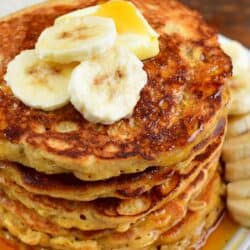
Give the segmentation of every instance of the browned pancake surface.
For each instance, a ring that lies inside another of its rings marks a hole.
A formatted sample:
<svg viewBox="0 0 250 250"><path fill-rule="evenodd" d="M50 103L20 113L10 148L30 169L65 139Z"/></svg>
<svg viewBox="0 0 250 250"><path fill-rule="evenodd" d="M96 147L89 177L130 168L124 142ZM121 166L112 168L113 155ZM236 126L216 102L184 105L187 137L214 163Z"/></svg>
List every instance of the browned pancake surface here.
<svg viewBox="0 0 250 250"><path fill-rule="evenodd" d="M133 171L136 171L136 162L155 160L163 153L183 148L192 142L207 128L206 126L212 119L224 106L227 98L223 100L225 78L231 74L231 61L222 51L217 42L215 32L206 25L198 14L187 9L176 1L155 1L151 0L143 1L135 0L133 1L141 10L149 22L160 33L160 51L159 55L144 62L144 67L148 75L148 82L141 93L141 97L130 119L125 119L108 126L92 124L88 122L70 105L53 112L45 112L27 107L14 97L11 91L6 85L3 80L8 62L23 50L33 48L42 30L51 25L56 17L76 9L96 4L96 1L78 1L41 5L0 21L0 78L2 82L0 92L0 139L4 142L10 142L19 145L18 157L12 157L5 152L4 157L30 165L35 165L43 159L48 160L43 164L51 167L61 167L85 173L84 178L98 178L98 174L94 171L97 165L101 175L109 166L108 162L115 159L115 172L109 175L118 175L119 164L125 164L127 159L133 158L135 160L127 163L134 165Z"/></svg>
<svg viewBox="0 0 250 250"><path fill-rule="evenodd" d="M71 174L47 175L17 164L8 162L1 162L0 167L0 178L5 178L14 182L30 192L38 194L44 194L53 197L62 198L71 200L86 201L93 200L97 198L108 197L115 197L125 199L135 198L150 190L153 187L161 184L167 181L170 183L179 183L183 180L182 175L187 175L192 172L192 170L198 167L200 168L200 165L205 166L209 158L213 158L215 154L220 154L220 143L221 145L225 132L226 120L224 117L220 119L216 128L212 134L198 145L194 150L197 154L189 165L184 168L179 168L176 166L172 166L168 168L152 167L140 173L127 175L123 175L103 181L88 182L79 180Z"/></svg>
<svg viewBox="0 0 250 250"><path fill-rule="evenodd" d="M110 249L117 250L125 249L129 250L134 249L140 249L155 242L158 245L176 244L182 240L189 239L190 232L197 229L203 220L205 224L206 217L212 215L215 221L222 208L220 195L222 194L222 190L221 181L217 173L215 176L210 176L204 183L204 175L199 177L194 184L187 189L184 193L179 196L177 200L171 201L160 209L152 213L134 225L126 232L103 231L83 232L76 230L67 230L45 219L37 214L34 210L30 210L26 208L18 202L9 200L4 194L2 196L0 210L1 215L0 220L0 225L9 230L14 235L23 241L30 245L35 245L50 246L56 249L62 249L62 244L69 249L73 250L86 249L102 249L106 250ZM203 186L200 185L202 180Z"/></svg>

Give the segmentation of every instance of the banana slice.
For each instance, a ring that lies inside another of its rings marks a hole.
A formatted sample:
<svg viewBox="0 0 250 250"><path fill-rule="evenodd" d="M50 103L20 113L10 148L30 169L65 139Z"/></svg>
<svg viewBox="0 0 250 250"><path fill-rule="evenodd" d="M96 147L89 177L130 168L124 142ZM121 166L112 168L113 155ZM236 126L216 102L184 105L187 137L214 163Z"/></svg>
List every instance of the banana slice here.
<svg viewBox="0 0 250 250"><path fill-rule="evenodd" d="M114 21L110 18L91 16L75 16L54 24L54 26L45 29L40 36L36 45L36 50L40 59L42 59L59 63L67 63L85 60L92 58L109 50L115 43L117 36L116 29Z"/></svg>
<svg viewBox="0 0 250 250"><path fill-rule="evenodd" d="M227 192L228 198L233 199L249 199L250 201L250 179L246 180L236 181L228 184L227 188Z"/></svg>
<svg viewBox="0 0 250 250"><path fill-rule="evenodd" d="M249 114L238 116L234 116L230 118L229 119L227 134L227 138L229 138L237 136L247 132L250 131L250 112Z"/></svg>
<svg viewBox="0 0 250 250"><path fill-rule="evenodd" d="M241 217L245 217L250 219L250 199L231 199L229 198L227 203L228 205L228 207L231 212L236 214Z"/></svg>
<svg viewBox="0 0 250 250"><path fill-rule="evenodd" d="M229 107L229 113L232 115L237 115L244 114L250 112L250 51L238 42L230 39L224 36L220 35L219 37L219 41L223 50L232 58L233 68L233 76L228 82L230 89L231 95L231 99Z"/></svg>
<svg viewBox="0 0 250 250"><path fill-rule="evenodd" d="M245 217L247 216L243 216L237 215L237 211L236 213L232 208L228 208L230 212L232 217L235 221L236 222L244 227L250 227L250 218L249 216Z"/></svg>
<svg viewBox="0 0 250 250"><path fill-rule="evenodd" d="M227 54L231 57L233 65L233 76L237 77L240 76L243 71L247 71L249 67L250 60L249 53L250 53L248 49L238 42L234 40L228 38L222 35L219 35L219 44L220 42L222 48L226 54Z"/></svg>
<svg viewBox="0 0 250 250"><path fill-rule="evenodd" d="M250 227L250 180L241 180L243 181L238 181L228 184L227 189L227 206L233 218L240 224L247 227Z"/></svg>
<svg viewBox="0 0 250 250"><path fill-rule="evenodd" d="M52 63L47 63L40 60L37 56L34 50L27 50L16 56L14 60L9 63L6 74L4 78L5 80L12 90L15 96L21 100L26 105L31 107L41 109L47 111L53 110L61 107L68 103L70 98L69 99L68 87L71 74L73 69L76 65L60 65Z"/></svg>
<svg viewBox="0 0 250 250"><path fill-rule="evenodd" d="M111 0L104 3L86 8L74 11L62 16L58 17L55 21L55 23L59 23L65 20L69 19L73 17L93 16L108 17L113 19L115 23L118 35L117 40L117 45L123 46L127 48L135 54L136 54L138 58L142 60L150 58L156 56L159 52L159 34L153 29L137 7L132 3L128 1L120 0Z"/></svg>
<svg viewBox="0 0 250 250"><path fill-rule="evenodd" d="M225 141L222 152L222 155L225 162L231 162L246 158L250 157L250 132L248 132L246 133L236 137L231 138Z"/></svg>
<svg viewBox="0 0 250 250"><path fill-rule="evenodd" d="M227 202L227 207L235 221L246 227L250 227L250 199L238 200L228 199Z"/></svg>
<svg viewBox="0 0 250 250"><path fill-rule="evenodd" d="M226 172L225 170L226 180L229 181L234 181L239 180L250 179L250 158L247 158L239 160L238 161L226 163Z"/></svg>
<svg viewBox="0 0 250 250"><path fill-rule="evenodd" d="M75 107L88 121L96 123L111 124L123 118L131 115L140 97L140 92L146 83L147 81L147 75L143 68L143 63L131 52L123 47L115 46L115 47L90 61L86 61L79 65L73 72L69 87L69 91L71 96L71 102Z"/></svg>
<svg viewBox="0 0 250 250"><path fill-rule="evenodd" d="M242 71L240 75L238 77L234 77L234 76L230 79L228 80L229 88L231 96L231 100L229 104L229 114L232 115L240 115L245 114L250 112L250 68L246 71Z"/></svg>

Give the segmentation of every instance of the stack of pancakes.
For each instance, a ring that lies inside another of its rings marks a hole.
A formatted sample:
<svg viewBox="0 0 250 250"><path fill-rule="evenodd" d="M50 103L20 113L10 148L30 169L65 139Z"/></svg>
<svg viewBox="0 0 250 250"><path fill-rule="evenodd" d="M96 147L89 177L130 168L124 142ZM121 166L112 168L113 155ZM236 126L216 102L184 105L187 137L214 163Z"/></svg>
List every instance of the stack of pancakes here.
<svg viewBox="0 0 250 250"><path fill-rule="evenodd" d="M1 81L0 98L0 175L0 223L3 236L20 248L32 249L85 250L185 249L192 249L202 242L210 228L214 225L223 209L222 199L223 189L218 164L227 121L228 90L224 87L226 79L231 73L231 61L220 49L215 32L205 24L199 15L175 1L147 0L132 0L160 36L160 54L154 58L144 61L144 67L148 75L148 82L141 93L141 97L131 117L107 126L89 123L70 105L53 112L45 112L32 109L24 105L13 95L3 79L8 62L23 50L33 48L42 30L52 24L56 17L74 10L98 3L91 0L76 0L74 1L56 1L36 6L0 20L0 77Z"/></svg>

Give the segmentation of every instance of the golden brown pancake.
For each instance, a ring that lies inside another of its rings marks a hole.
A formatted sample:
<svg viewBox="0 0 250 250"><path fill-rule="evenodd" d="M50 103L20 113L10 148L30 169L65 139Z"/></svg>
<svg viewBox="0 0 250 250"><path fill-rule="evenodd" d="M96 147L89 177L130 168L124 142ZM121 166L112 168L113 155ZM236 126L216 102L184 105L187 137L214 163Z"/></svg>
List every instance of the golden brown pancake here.
<svg viewBox="0 0 250 250"><path fill-rule="evenodd" d="M163 234L161 236L157 243L161 246L159 250L178 250L182 249L189 250L194 250L202 246L204 239L206 238L209 231L215 224L222 213L224 206L223 202L220 195L224 195L224 187L216 179L215 182L211 182L207 187L207 192L202 195L207 204L206 208L196 210L196 209L189 211L186 217L174 227ZM212 194L209 189L210 187L216 194ZM213 185L214 185L219 185L215 191ZM194 202L195 206L200 203ZM188 231L188 236L186 235Z"/></svg>
<svg viewBox="0 0 250 250"><path fill-rule="evenodd" d="M173 0L164 1L158 0L136 0L132 1L142 12L151 25L160 35L160 53L155 57L144 61L144 67L148 75L148 81L141 93L141 97L131 118L125 119L108 126L92 124L88 122L70 105L53 112L45 112L29 108L20 102L13 94L3 79L8 62L23 50L33 48L42 30L51 25L56 17L71 11L91 5L98 4L95 0L75 0L73 1L58 1L54 3L35 6L0 20L0 77L1 81L0 96L0 158L20 163L46 173L53 173L72 172L79 178L86 180L96 180L105 179L127 173L141 172L150 166L166 167L184 160L189 156L194 146L208 136L214 128L228 101L228 95L224 84L227 77L231 75L231 60L220 50L215 31L207 26L199 15Z"/></svg>
<svg viewBox="0 0 250 250"><path fill-rule="evenodd" d="M19 211L20 214L22 210L27 212L34 213L35 211L43 217L47 217L47 221L54 222L53 217L48 217L47 216L43 208L46 207L46 203L44 203L42 198L40 198L41 205L39 206L39 201L28 199L20 191L19 193L20 197L15 196L16 193L18 196L18 191L11 196L9 192L8 193L8 188L6 188L2 191L0 203L4 206L8 206L6 207L14 212ZM178 196L182 203L190 199L191 195L195 192L200 192L201 187L205 185L214 173L216 169L216 163L210 163L207 167L200 171L198 177L197 175L190 184L184 189L182 191ZM162 202L160 207L165 206L168 202L172 203L175 199L174 198L170 200L167 199L163 202ZM64 216L59 214L54 214L54 217L58 216L59 219L57 220L60 224L60 219L63 223ZM50 200L51 210L55 209L59 205L54 202L54 206L52 203ZM117 216L119 215L113 213L115 212L110 210L108 214L113 216L113 220ZM30 207L30 203L32 207L32 202L38 206L30 209L25 208L25 206ZM163 193L165 191L164 187L160 186L162 187L158 187L159 191ZM66 211L73 213L76 209L73 211L69 209L66 205ZM3 191L8 194L7 196L3 194ZM62 224L61 227L68 227ZM14 206L16 209L12 210ZM112 218L110 218L110 223L112 220ZM20 204L17 207L16 204ZM23 202L24 206L21 204ZM50 226L49 230L52 228ZM63 208L63 201L62 206Z"/></svg>
<svg viewBox="0 0 250 250"><path fill-rule="evenodd" d="M196 229L206 221L208 216L213 217L213 221L216 219L222 208L220 196L222 193L221 181L217 173L214 177L212 176L205 181L202 186L199 185L194 188L194 186L187 190L174 201L168 203L161 209L152 213L143 220L138 222L130 229L123 233L106 231L102 232L78 232L75 230L68 231L58 227L58 226L45 220L34 212L23 208L20 203L9 200L5 197L5 202L1 202L0 209L0 223L3 228L7 228L12 234L27 244L32 245L37 245L59 249L77 250L84 249L114 249L150 249L149 245L153 244L158 245L168 245L177 244L186 238L189 239L191 231Z"/></svg>
<svg viewBox="0 0 250 250"><path fill-rule="evenodd" d="M17 200L27 207L38 212L41 216L45 217L50 221L54 222L65 228L77 228L83 230L99 230L108 228L112 228L121 231L126 231L132 223L134 223L160 207L164 204L176 198L181 193L189 187L192 183L203 171L208 172L212 170L217 163L221 152L222 138L224 137L225 123L221 123L215 134L216 135L202 154L198 155L190 165L188 169L181 169L173 171L172 175L166 176L165 181L159 185L156 185L146 192L133 198L127 199L107 198L97 199L93 201L85 202L76 201L73 199L70 201L37 194L28 191L19 184L13 174L7 174L3 171L14 166L14 164L6 163L2 164L0 171L0 186L4 192L8 195L9 199ZM19 166L19 170L25 171L24 167ZM10 173L14 173L12 170Z"/></svg>
<svg viewBox="0 0 250 250"><path fill-rule="evenodd" d="M181 181L181 175L186 174L197 167L201 168L206 165L210 154L214 154L215 148L219 146L224 136L226 118L222 117L219 121L216 128L212 134L192 150L194 151L191 157L190 163L186 168L176 166L172 166L168 168L151 167L141 173L126 175L122 175L108 180L91 182L85 181L81 181L70 174L50 175L43 174L32 169L14 163L6 162L0 163L0 183L3 177L6 180L13 182L22 187L27 191L32 193L50 196L56 198L60 198L77 201L90 201L98 198L113 197L124 199L129 199L137 197L148 191L155 186L168 182L171 188L174 179L175 180Z"/></svg>
<svg viewBox="0 0 250 250"><path fill-rule="evenodd" d="M217 164L219 155L217 150L206 162L205 167L203 164L194 166L189 173L175 177L163 184L155 187L149 192L143 195L133 199L125 200L110 199L110 198L96 200L92 202L84 202L68 201L60 199L50 198L46 196L36 195L28 192L11 182L5 181L6 182L1 181L0 187L8 195L9 199L17 200L29 208L38 212L41 216L46 217L49 221L54 222L65 228L78 228L82 230L99 230L109 228L113 228L119 231L126 231L132 223L134 223L148 214L162 207L165 203L175 199L180 194L183 192L205 171L205 173L214 171Z"/></svg>
<svg viewBox="0 0 250 250"><path fill-rule="evenodd" d="M80 250L169 250L190 249L203 238L205 233L217 219L223 207L221 199L223 188L218 172L218 163L226 126L227 105L229 96L225 83L232 70L230 58L223 53L219 46L216 34L202 19L199 14L172 0L131 0L142 12L151 25L160 35L160 53L155 57L144 61L144 68L148 76L148 81L130 118L123 119L111 125L94 124L85 120L70 104L56 111L46 112L28 107L15 97L3 79L8 63L23 50L32 49L42 31L53 23L56 17L74 10L97 4L97 0L58 0L29 8L0 20L0 161L0 227L10 233L16 243L20 242L25 249Z"/></svg>

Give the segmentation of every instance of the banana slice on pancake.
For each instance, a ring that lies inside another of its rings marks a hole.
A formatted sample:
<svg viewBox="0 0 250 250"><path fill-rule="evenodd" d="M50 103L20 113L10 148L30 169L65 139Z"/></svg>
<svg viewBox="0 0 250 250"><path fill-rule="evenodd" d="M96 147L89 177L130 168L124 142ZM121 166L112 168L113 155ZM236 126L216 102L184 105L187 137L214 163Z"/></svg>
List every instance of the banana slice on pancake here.
<svg viewBox="0 0 250 250"><path fill-rule="evenodd" d="M140 92L147 82L147 75L143 68L143 63L131 52L123 47L115 46L115 47L90 61L82 62L73 72L69 87L71 102L75 107L88 121L96 123L110 124L132 114L134 108L140 97Z"/></svg>
<svg viewBox="0 0 250 250"><path fill-rule="evenodd" d="M116 25L117 33L117 44L125 47L135 54L136 54L139 59L144 60L156 56L159 52L159 35L151 26L142 14L140 10L130 1L118 0L111 0L94 6L74 11L62 16L58 17L55 21L56 24L64 21L68 19L76 17L93 16L108 17L113 19Z"/></svg>
<svg viewBox="0 0 250 250"><path fill-rule="evenodd" d="M44 30L37 41L36 48L37 53L40 59L60 63L66 63L77 62L92 58L109 50L116 43L117 34L115 24L111 18L107 18L94 16L75 16L56 23L52 26Z"/></svg>
<svg viewBox="0 0 250 250"><path fill-rule="evenodd" d="M250 50L245 47L238 42L230 39L224 36L220 35L219 37L219 41L223 50L232 58L233 68L233 77L228 81L230 89L231 95L231 100L229 110L230 115L237 115L244 114L250 112Z"/></svg>
<svg viewBox="0 0 250 250"><path fill-rule="evenodd" d="M25 104L33 108L41 109L47 111L53 110L61 107L68 103L70 99L68 91L68 87L72 71L75 66L74 64L64 65L44 62L38 58L34 50L27 50L17 56L14 60L9 63L5 77L5 80L13 92L15 96L21 100Z"/></svg>

